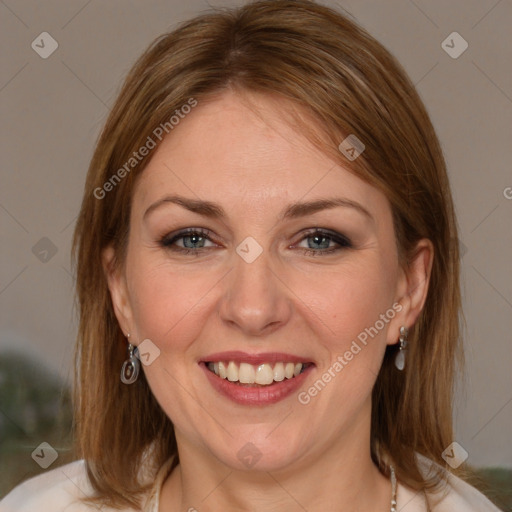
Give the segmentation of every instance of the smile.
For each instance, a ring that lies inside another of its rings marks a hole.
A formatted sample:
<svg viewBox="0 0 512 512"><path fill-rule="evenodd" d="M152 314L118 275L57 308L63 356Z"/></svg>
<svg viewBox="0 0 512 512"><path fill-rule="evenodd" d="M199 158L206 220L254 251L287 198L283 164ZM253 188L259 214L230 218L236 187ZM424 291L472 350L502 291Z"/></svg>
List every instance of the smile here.
<svg viewBox="0 0 512 512"><path fill-rule="evenodd" d="M205 374L206 380L217 394L233 403L246 406L268 406L281 401L299 392L316 367L316 363L309 356L280 352L268 352L255 354L239 351L226 351L208 355L197 362Z"/></svg>
<svg viewBox="0 0 512 512"><path fill-rule="evenodd" d="M268 386L286 379L292 379L305 371L312 363L276 362L274 364L266 363L255 365L244 362L238 363L234 361L225 362L221 361L215 362L207 362L206 365L209 370L214 373L222 379L227 379L228 381L242 385L255 386Z"/></svg>

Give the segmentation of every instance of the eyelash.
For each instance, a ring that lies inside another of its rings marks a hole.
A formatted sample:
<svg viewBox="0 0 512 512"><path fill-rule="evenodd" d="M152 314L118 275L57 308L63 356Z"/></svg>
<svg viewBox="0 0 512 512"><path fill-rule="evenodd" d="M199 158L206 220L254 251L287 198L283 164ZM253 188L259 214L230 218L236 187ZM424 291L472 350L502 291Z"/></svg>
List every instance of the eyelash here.
<svg viewBox="0 0 512 512"><path fill-rule="evenodd" d="M338 246L329 249L319 250L301 248L304 254L315 257L334 253L347 248L352 248L352 243L348 238L340 234L320 229L314 229L313 231L306 233L300 241L316 236L320 236L338 244ZM174 245L176 241L186 237L194 235L212 241L210 237L210 231L201 228L197 229L193 228L189 228L176 234L170 238L168 234L159 241L161 246L175 252L185 255L192 253L198 256L207 248L191 249L182 248Z"/></svg>

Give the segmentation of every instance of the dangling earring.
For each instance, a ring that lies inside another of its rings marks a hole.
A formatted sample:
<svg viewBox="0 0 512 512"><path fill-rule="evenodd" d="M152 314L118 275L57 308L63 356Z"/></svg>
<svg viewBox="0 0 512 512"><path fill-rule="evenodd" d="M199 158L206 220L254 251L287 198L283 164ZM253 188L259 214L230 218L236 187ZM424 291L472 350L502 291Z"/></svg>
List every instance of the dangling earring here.
<svg viewBox="0 0 512 512"><path fill-rule="evenodd" d="M395 360L395 365L398 370L402 371L405 366L405 355L407 344L408 329L404 326L401 326L400 329L399 343L400 343L399 347L399 351L396 355Z"/></svg>
<svg viewBox="0 0 512 512"><path fill-rule="evenodd" d="M137 379L139 374L140 368L140 361L134 352L138 349L132 345L129 341L130 334L127 335L128 343L128 359L124 361L121 371L121 381L125 384L130 384L134 383Z"/></svg>

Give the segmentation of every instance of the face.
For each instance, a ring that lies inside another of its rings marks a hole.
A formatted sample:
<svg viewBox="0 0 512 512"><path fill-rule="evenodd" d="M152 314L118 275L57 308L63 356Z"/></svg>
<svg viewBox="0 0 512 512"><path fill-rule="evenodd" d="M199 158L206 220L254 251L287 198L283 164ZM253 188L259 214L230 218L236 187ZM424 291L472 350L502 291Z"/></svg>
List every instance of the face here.
<svg viewBox="0 0 512 512"><path fill-rule="evenodd" d="M387 344L397 343L400 325L412 325L424 299L424 272L429 265L427 256L418 257L415 272L405 273L399 266L390 205L382 193L318 151L282 119L279 102L265 96L250 96L260 115L256 115L238 94L226 93L215 100L198 106L166 137L137 182L133 198L127 255L122 268L109 274L109 285L120 326L134 344L142 343L143 369L151 390L175 426L178 445L233 468L247 468L251 457L257 456L259 469L272 470L304 464L341 442L368 442L372 392ZM330 199L339 203L332 207L302 208L292 205ZM113 253L105 250L106 269Z"/></svg>

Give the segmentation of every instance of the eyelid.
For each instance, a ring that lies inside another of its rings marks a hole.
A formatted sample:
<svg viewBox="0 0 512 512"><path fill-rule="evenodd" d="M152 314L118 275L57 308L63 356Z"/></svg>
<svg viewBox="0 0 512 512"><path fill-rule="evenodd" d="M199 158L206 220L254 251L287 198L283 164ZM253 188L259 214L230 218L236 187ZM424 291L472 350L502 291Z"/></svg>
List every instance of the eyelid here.
<svg viewBox="0 0 512 512"><path fill-rule="evenodd" d="M341 233L331 230L318 227L314 228L310 228L300 234L301 237L299 241L301 241L308 237L316 234L323 235L329 238L334 241L339 241L351 247L352 243L349 237Z"/></svg>
<svg viewBox="0 0 512 512"><path fill-rule="evenodd" d="M198 235L211 241L213 241L211 238L212 231L206 228L195 228L187 228L174 232L167 234L160 238L160 242L165 246L169 246L175 241L183 237L194 235Z"/></svg>

